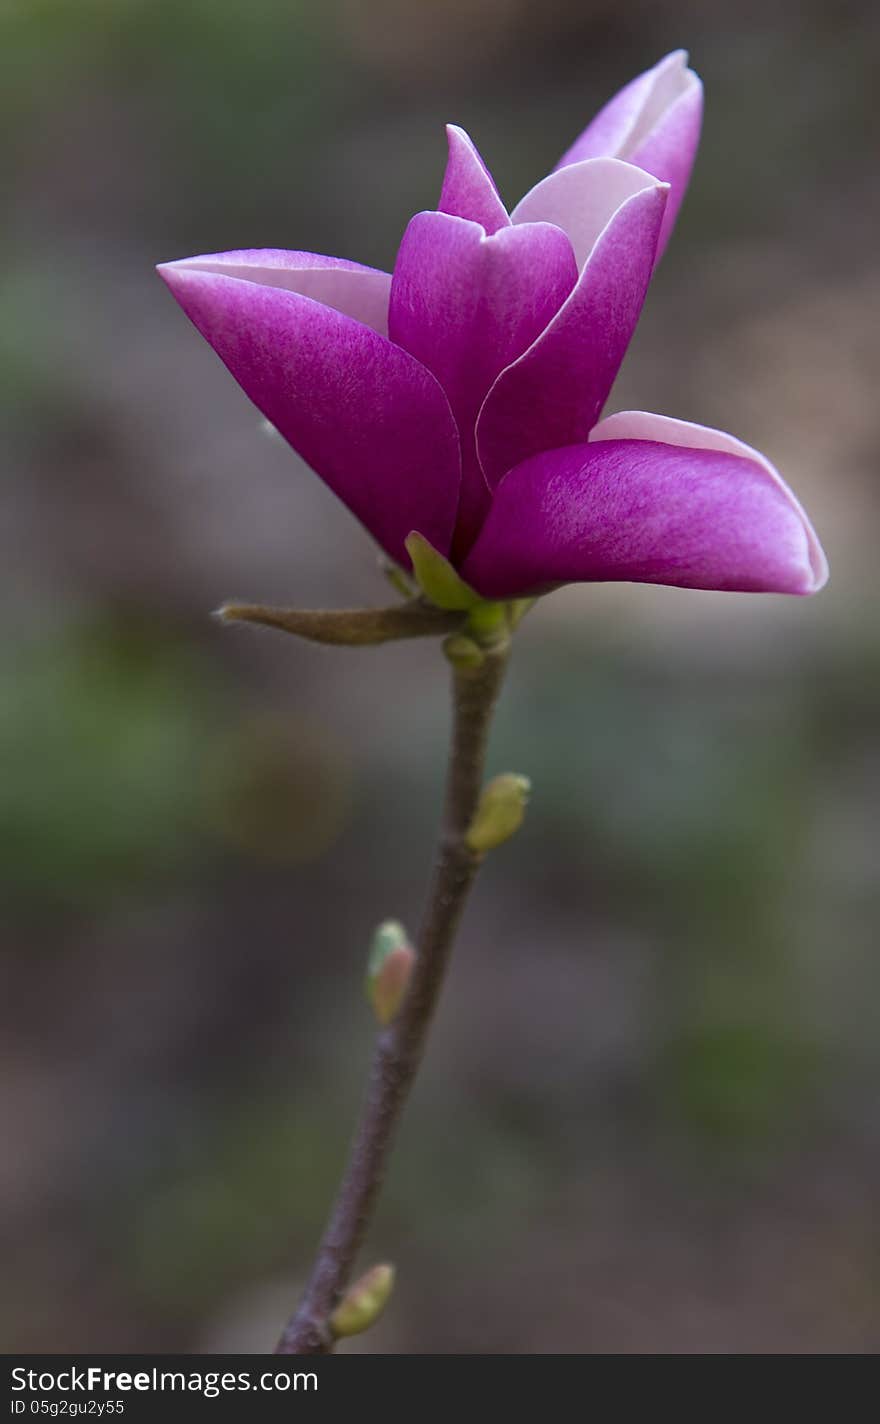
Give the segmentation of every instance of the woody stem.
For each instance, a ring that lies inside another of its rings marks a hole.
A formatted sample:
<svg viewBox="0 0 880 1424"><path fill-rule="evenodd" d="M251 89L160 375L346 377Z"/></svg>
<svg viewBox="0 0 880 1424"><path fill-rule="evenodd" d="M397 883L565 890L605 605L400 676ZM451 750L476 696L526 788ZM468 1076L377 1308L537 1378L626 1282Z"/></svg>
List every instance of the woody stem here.
<svg viewBox="0 0 880 1424"><path fill-rule="evenodd" d="M466 838L481 792L489 731L509 655L507 637L486 648L479 667L453 666L453 723L444 808L432 880L418 940L418 953L404 1003L393 1021L378 1033L363 1106L337 1195L301 1301L275 1349L278 1354L319 1354L332 1352L334 1340L328 1321L350 1279L355 1259L372 1220L397 1127L421 1062L462 913L483 856L467 847Z"/></svg>

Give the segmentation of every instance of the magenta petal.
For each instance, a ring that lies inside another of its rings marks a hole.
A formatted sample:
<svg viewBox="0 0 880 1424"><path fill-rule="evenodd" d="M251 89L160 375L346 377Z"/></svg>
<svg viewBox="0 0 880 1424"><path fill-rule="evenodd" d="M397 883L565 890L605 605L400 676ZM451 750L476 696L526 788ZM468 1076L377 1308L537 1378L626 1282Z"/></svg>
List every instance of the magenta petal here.
<svg viewBox="0 0 880 1424"><path fill-rule="evenodd" d="M689 182L699 142L702 121L703 103L702 84L697 80L691 87L681 94L665 114L662 122L657 124L630 156L630 161L671 185L658 246L657 257L661 256L667 245Z"/></svg>
<svg viewBox="0 0 880 1424"><path fill-rule="evenodd" d="M672 186L658 249L658 257L665 248L688 184L700 136L703 101L702 85L697 75L687 67L686 51L676 51L623 88L599 113L559 162L557 169L590 158L608 156L627 160Z"/></svg>
<svg viewBox="0 0 880 1424"><path fill-rule="evenodd" d="M677 50L667 55L653 67L633 79L608 101L559 160L557 169L590 158L605 156L630 159L638 146L664 118L669 109L683 93L699 83L697 76L687 67L687 51Z"/></svg>
<svg viewBox="0 0 880 1424"><path fill-rule="evenodd" d="M414 356L438 378L448 397L460 431L463 469L457 540L459 549L470 541L488 503L489 491L475 454L474 427L481 404L495 377L528 348L558 310L577 280L577 269L570 241L559 228L543 223L507 227L488 237L480 225L444 213L424 212L411 219L399 251L391 289L389 324L390 338Z"/></svg>
<svg viewBox="0 0 880 1424"><path fill-rule="evenodd" d="M462 570L462 577L486 597L501 598L536 592L567 582L623 580L708 589L809 594L821 586L824 576L814 565L809 529L802 511L777 475L770 475L764 461L716 448L686 448L650 440L604 439L535 456L510 472L499 487L480 535Z"/></svg>
<svg viewBox="0 0 880 1424"><path fill-rule="evenodd" d="M510 225L510 218L489 171L469 136L459 126L447 125L448 159L438 208L442 212L480 223L489 235Z"/></svg>
<svg viewBox="0 0 880 1424"><path fill-rule="evenodd" d="M762 468L768 481L774 485L803 524L814 586L809 592L818 591L826 583L829 571L826 556L805 510L775 467L763 454L727 432L678 419L641 411L617 412L599 423L591 432L590 442L610 440L639 440L656 442L694 450L713 450L741 456Z"/></svg>
<svg viewBox="0 0 880 1424"><path fill-rule="evenodd" d="M547 325L576 284L578 272L571 244L561 229L544 222L507 228L489 237L478 224L440 212L422 212L411 220L400 246L392 282L389 310L389 336L432 371L444 388L463 431L471 427L485 395L498 373L524 352Z"/></svg>
<svg viewBox="0 0 880 1424"><path fill-rule="evenodd" d="M184 259L159 270L191 271L213 273L295 292L323 303L371 327L383 335L387 335L388 307L391 283L390 274L349 261L306 252L271 249L253 249L218 253Z"/></svg>
<svg viewBox="0 0 880 1424"><path fill-rule="evenodd" d="M434 377L412 357L364 323L312 297L323 259L304 265L297 278L292 267L277 266L284 274L284 286L228 275L229 267L218 258L167 264L158 270L174 296L257 407L334 491L393 558L407 565L404 540L415 528L444 553L450 548L460 483L460 461L456 428L445 396ZM333 264L327 277L338 301L346 284L356 283L359 269ZM199 261L217 262L212 270L201 270ZM294 281L301 281L309 296L293 289Z"/></svg>
<svg viewBox="0 0 880 1424"><path fill-rule="evenodd" d="M637 169L613 160L591 160L551 176L542 195L535 189L528 202L540 197L540 211L571 210L571 190L583 190L582 216L568 219L575 253L590 252L576 286L546 329L522 356L501 373L486 398L477 423L478 454L490 487L494 487L510 468L537 452L585 440L600 414L637 324L650 278L668 189ZM594 199L597 188L605 202Z"/></svg>

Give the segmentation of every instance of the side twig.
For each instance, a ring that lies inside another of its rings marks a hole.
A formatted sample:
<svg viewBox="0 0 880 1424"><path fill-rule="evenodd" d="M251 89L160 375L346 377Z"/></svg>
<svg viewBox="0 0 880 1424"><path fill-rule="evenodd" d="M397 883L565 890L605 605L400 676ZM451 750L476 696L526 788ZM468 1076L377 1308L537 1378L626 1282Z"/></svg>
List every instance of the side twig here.
<svg viewBox="0 0 880 1424"><path fill-rule="evenodd" d="M240 603L227 603L217 610L216 616L223 622L244 622L261 625L296 635L309 641L339 646L357 646L374 645L394 640L436 635L456 630L462 622L462 613L446 612L417 598L407 602L377 609L304 610Z"/></svg>

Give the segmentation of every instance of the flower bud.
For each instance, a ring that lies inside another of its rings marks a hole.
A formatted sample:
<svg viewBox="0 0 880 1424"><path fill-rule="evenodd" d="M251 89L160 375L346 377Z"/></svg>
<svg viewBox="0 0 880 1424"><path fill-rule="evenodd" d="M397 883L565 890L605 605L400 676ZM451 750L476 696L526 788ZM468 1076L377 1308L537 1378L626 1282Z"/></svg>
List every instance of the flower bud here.
<svg viewBox="0 0 880 1424"><path fill-rule="evenodd" d="M394 1267L389 1264L380 1264L373 1267L348 1290L330 1318L329 1325L332 1334L337 1338L358 1334L370 1328L381 1315L392 1293L395 1273Z"/></svg>
<svg viewBox="0 0 880 1424"><path fill-rule="evenodd" d="M472 851L482 854L502 844L516 833L523 821L531 785L527 777L509 773L498 776L488 783L483 790L477 810L465 837L468 848Z"/></svg>
<svg viewBox="0 0 880 1424"><path fill-rule="evenodd" d="M409 984L415 962L415 953L410 944L404 927L398 921L388 920L379 925L372 939L366 979L366 994L380 1025L384 1027L392 1021L401 1006Z"/></svg>

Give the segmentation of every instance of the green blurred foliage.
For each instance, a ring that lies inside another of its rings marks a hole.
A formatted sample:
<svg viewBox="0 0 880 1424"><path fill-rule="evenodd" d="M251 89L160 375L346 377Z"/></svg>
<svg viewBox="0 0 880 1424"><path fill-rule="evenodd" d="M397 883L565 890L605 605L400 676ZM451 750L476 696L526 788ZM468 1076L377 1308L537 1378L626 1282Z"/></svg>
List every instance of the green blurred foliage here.
<svg viewBox="0 0 880 1424"><path fill-rule="evenodd" d="M0 666L0 735L5 767L0 797L0 881L13 902L41 913L95 907L155 884L156 878L185 875L193 851L198 813L198 767L205 734L208 684L194 650L141 623L98 621L10 651Z"/></svg>
<svg viewBox="0 0 880 1424"><path fill-rule="evenodd" d="M810 1087L814 1086L822 1063L817 1048L798 1036L790 1025L755 1022L709 1023L702 1028L694 1027L666 1043L660 1065L660 1087L674 1113L682 1118L690 1131L692 1142L741 1158L746 1149L788 1146L798 1130L800 1114Z"/></svg>
<svg viewBox="0 0 880 1424"><path fill-rule="evenodd" d="M31 0L1 17L6 82L0 89L0 119L10 176L35 161L53 171L72 132L94 133L96 143L115 156L100 169L99 188L86 166L80 198L86 211L115 194L119 209L109 220L125 227L128 213L147 231L162 227L177 204L176 230L219 226L229 231L256 211L284 211L285 195L309 187L314 135L337 110L344 69L334 58L333 9L303 0L253 0L245 7L200 0L76 0ZM199 198L195 223L190 216L196 178ZM51 211L53 194L44 195Z"/></svg>
<svg viewBox="0 0 880 1424"><path fill-rule="evenodd" d="M114 1204L114 1220L135 1291L152 1308L172 1317L199 1318L230 1290L272 1269L289 1226L292 1197L296 1203L296 1219L318 1233L342 1143L328 1134L323 1105L300 1100L293 1106L281 1098L266 1101L252 1096L228 1105L223 1116L214 1122L205 1114L184 1143L169 1144L158 1169L149 1172L146 1210L141 1205L145 1182L133 1182L134 1196L127 1201L124 1192ZM131 1233L128 1218L118 1215L121 1205L137 1216L137 1232Z"/></svg>

